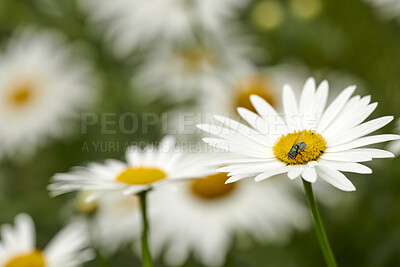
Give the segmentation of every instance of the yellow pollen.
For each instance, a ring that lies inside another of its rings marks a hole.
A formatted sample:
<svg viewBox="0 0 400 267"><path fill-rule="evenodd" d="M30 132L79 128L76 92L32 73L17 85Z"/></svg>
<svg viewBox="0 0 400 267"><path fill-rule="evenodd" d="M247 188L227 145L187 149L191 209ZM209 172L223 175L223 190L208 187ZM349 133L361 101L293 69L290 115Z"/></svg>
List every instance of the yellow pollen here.
<svg viewBox="0 0 400 267"><path fill-rule="evenodd" d="M167 177L167 174L163 171L159 169L155 168L134 167L136 168L128 168L121 173L119 175L116 179L118 181L126 184L133 185L148 185L160 180L161 180Z"/></svg>
<svg viewBox="0 0 400 267"><path fill-rule="evenodd" d="M202 199L207 200L214 200L226 196L230 194L234 191L236 187L236 183L226 184L224 183L228 178L226 173L219 173L214 175L208 176L202 179L197 179L192 181L191 186L191 192L196 196Z"/></svg>
<svg viewBox="0 0 400 267"><path fill-rule="evenodd" d="M11 103L15 106L21 106L29 102L33 97L34 96L35 84L31 82L22 82L15 85L11 88L10 99Z"/></svg>
<svg viewBox="0 0 400 267"><path fill-rule="evenodd" d="M265 77L261 75L256 75L246 79L239 84L238 93L236 99L235 108L242 107L250 110L256 113L256 111L251 103L250 98L251 95L257 95L264 99L270 104L274 107L275 101L273 94L274 90L273 91L273 86L269 80Z"/></svg>
<svg viewBox="0 0 400 267"><path fill-rule="evenodd" d="M95 193L92 191L82 191L78 193L75 200L75 207L78 212L83 214L87 214L89 215L94 213L98 210L98 206L99 206L98 200L94 200L89 202L86 200Z"/></svg>
<svg viewBox="0 0 400 267"><path fill-rule="evenodd" d="M45 267L45 260L42 252L38 250L36 250L28 254L26 254L20 255L13 258L4 265L4 267Z"/></svg>
<svg viewBox="0 0 400 267"><path fill-rule="evenodd" d="M305 164L311 161L317 160L326 148L326 140L319 134L314 131L308 130L301 131L296 131L293 133L289 133L280 137L275 144L273 148L274 153L277 158L283 162L287 164L292 165ZM293 146L299 143L299 142L303 142L306 146L305 150L298 153L294 153L295 158L290 158L288 154L291 150Z"/></svg>

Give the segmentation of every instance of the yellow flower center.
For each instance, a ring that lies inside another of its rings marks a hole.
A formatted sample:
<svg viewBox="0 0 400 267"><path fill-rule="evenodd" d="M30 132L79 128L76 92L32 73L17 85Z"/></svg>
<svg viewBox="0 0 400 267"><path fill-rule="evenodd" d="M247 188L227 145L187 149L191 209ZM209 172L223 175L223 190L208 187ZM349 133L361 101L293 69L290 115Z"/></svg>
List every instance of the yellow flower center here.
<svg viewBox="0 0 400 267"><path fill-rule="evenodd" d="M226 173L219 173L214 175L208 176L202 179L197 179L192 181L191 186L191 192L196 196L202 199L207 200L214 200L226 196L230 194L234 191L236 187L236 183L225 184L225 182L228 178Z"/></svg>
<svg viewBox="0 0 400 267"><path fill-rule="evenodd" d="M212 64L213 60L213 58L210 52L204 47L193 47L195 48L188 49L184 49L178 52L177 55L180 60L182 60L184 66L184 71L197 72L201 72L205 71L207 66Z"/></svg>
<svg viewBox="0 0 400 267"><path fill-rule="evenodd" d="M285 163L290 165L305 164L311 161L317 160L324 151L326 147L326 140L319 134L314 131L308 130L301 131L296 131L293 133L289 133L280 137L277 141L273 148L274 153L277 158Z"/></svg>
<svg viewBox="0 0 400 267"><path fill-rule="evenodd" d="M86 200L94 194L94 192L92 191L80 191L77 195L75 201L75 207L78 212L84 214L90 214L88 215L95 213L97 210L99 205L98 200L94 200L89 202Z"/></svg>
<svg viewBox="0 0 400 267"><path fill-rule="evenodd" d="M255 75L244 80L239 84L238 93L236 99L235 107L242 107L250 110L256 112L250 100L250 96L254 94L259 96L265 100L273 106L275 101L273 94L273 86L269 80L265 76L259 75Z"/></svg>
<svg viewBox="0 0 400 267"><path fill-rule="evenodd" d="M150 168L136 167L134 168L128 168L121 173L119 175L116 179L118 181L126 184L133 185L148 185L160 180L161 180L167 177L167 174L163 171L159 169L155 168Z"/></svg>
<svg viewBox="0 0 400 267"><path fill-rule="evenodd" d="M31 101L34 96L35 87L36 87L35 83L28 81L22 81L24 82L19 82L10 88L10 93L9 97L11 105L15 107L20 107L27 104L27 103Z"/></svg>
<svg viewBox="0 0 400 267"><path fill-rule="evenodd" d="M38 250L36 250L32 252L31 253L17 256L13 258L4 265L3 267L44 267L45 265L45 260L44 256L42 252Z"/></svg>

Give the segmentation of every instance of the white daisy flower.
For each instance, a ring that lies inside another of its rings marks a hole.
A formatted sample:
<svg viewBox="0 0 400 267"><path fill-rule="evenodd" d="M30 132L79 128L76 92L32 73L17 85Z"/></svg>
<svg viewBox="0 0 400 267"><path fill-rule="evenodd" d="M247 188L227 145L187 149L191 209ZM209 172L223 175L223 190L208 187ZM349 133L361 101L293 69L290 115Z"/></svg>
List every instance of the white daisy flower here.
<svg viewBox="0 0 400 267"><path fill-rule="evenodd" d="M283 118L262 98L255 95L251 96L251 101L258 114L243 108L238 108L238 113L251 127L221 116L214 116L223 126L204 124L198 127L220 138L203 138L206 143L243 155L242 158L234 161L226 160L228 166L218 169L223 172L228 172L230 177L227 182L233 182L248 177L254 177L257 182L285 172L291 180L300 177L309 182L314 183L318 177L338 188L345 191L354 191L355 187L342 172L371 173L371 169L359 163L372 160L374 158L382 158L393 157L393 154L387 151L373 148L360 148L365 146L382 142L399 139L399 135L386 134L370 136L365 136L387 125L394 118L391 116L383 117L366 122L363 121L376 109L377 103L370 103L370 97L351 96L355 90L355 86L349 86L325 109L328 93L328 82L324 81L316 88L315 80L310 77L305 84L299 101L297 101L290 86L284 86L283 91L283 104L285 117Z"/></svg>
<svg viewBox="0 0 400 267"><path fill-rule="evenodd" d="M116 193L104 195L97 200L98 208L94 217L92 218L91 225L93 233L93 240L105 255L109 255L115 253L120 248L126 245L132 244L135 241L139 240L141 232L141 223L140 204L139 197L135 195L124 195ZM118 227L114 226L118 223Z"/></svg>
<svg viewBox="0 0 400 267"><path fill-rule="evenodd" d="M21 214L16 217L14 227L10 225L2 225L1 229L2 237L0 244L0 266L5 267L71 267L80 266L85 262L93 259L93 254L91 250L87 249L88 241L84 224L77 222L70 224L54 237L44 250L38 249L35 244L35 227L31 217L25 214Z"/></svg>
<svg viewBox="0 0 400 267"><path fill-rule="evenodd" d="M183 153L179 148L175 148L175 141L173 137L167 136L161 142L158 148L151 145L146 146L143 150L134 146L128 148L125 155L127 163L116 160L107 160L104 164L92 163L85 167L77 167L68 173L57 174L53 176L52 181L48 188L53 196L74 191L97 191L89 200L89 201L107 192L120 192L126 195L138 193L167 184L176 180L194 178L201 176L210 171L202 165L198 156Z"/></svg>
<svg viewBox="0 0 400 267"><path fill-rule="evenodd" d="M197 97L207 91L219 91L227 89L232 78L237 76L242 73L247 73L254 68L251 58L256 50L243 36L239 37L224 33L217 36L203 35L201 41L186 42L167 45L163 43L154 48L146 57L142 66L132 80L133 87L138 89L151 99L158 97L168 98L176 101L185 100L191 97Z"/></svg>
<svg viewBox="0 0 400 267"><path fill-rule="evenodd" d="M203 178L179 184L179 190L173 193L165 190L160 190L151 195L150 199L153 211L151 228L153 232L151 235L152 247L167 247L164 257L166 262L171 265L182 265L191 254L200 262L208 266L222 266L235 238L244 241L250 236L260 242L281 242L288 238L290 233L295 229L304 229L309 223L305 207L297 200L293 193L293 187L285 181L272 179L265 183L257 184L247 181L242 181L230 184L223 184L227 178L226 174L219 173Z"/></svg>
<svg viewBox="0 0 400 267"><path fill-rule="evenodd" d="M395 140L397 141L390 142L388 146L388 150L392 152L396 155L399 155L400 153L400 140ZM397 126L395 130L398 133L400 133L400 119L398 119L397 122Z"/></svg>
<svg viewBox="0 0 400 267"><path fill-rule="evenodd" d="M81 0L81 4L88 14L95 27L98 23L98 30L103 30L106 23L106 36L113 44L117 53L123 55L135 48L144 47L163 39L163 43L172 41L178 39L192 38L196 30L201 29L206 31L219 32L224 29L224 22L233 17L237 8L245 5L249 1L227 0L222 0L218 1L208 0L179 1L173 0L150 0L146 1L136 0L116 0L112 1L102 0Z"/></svg>
<svg viewBox="0 0 400 267"><path fill-rule="evenodd" d="M78 115L79 110L83 109L93 98L93 82L90 78L90 69L84 61L76 59L73 49L65 44L60 36L55 33L45 32L36 32L32 30L25 30L20 32L10 40L4 50L0 52L0 155L30 154L50 137L58 137L65 132L66 119Z"/></svg>

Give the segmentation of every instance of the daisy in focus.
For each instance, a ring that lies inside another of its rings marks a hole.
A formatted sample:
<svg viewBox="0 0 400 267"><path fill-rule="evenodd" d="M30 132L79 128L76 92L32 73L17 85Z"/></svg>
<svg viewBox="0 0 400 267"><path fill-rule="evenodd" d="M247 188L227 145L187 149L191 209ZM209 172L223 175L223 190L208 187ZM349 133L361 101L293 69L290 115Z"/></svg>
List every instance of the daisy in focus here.
<svg viewBox="0 0 400 267"><path fill-rule="evenodd" d="M300 101L297 100L290 86L284 86L283 95L284 119L280 116L270 104L258 96L254 95L250 98L253 105L258 114L243 108L238 108L238 113L251 127L221 116L214 117L222 126L203 124L198 127L220 138L204 138L205 143L240 154L243 158L230 162L225 162L229 165L219 170L227 173L230 177L226 183L234 182L249 177L255 177L256 181L264 180L278 174L286 173L291 180L300 177L311 183L317 182L317 177L344 191L355 191L353 183L341 172L366 173L372 173L371 169L359 163L372 160L374 158L383 158L394 157L391 152L379 149L361 147L382 142L399 139L398 135L386 134L369 136L365 136L381 128L393 120L392 116L383 117L364 122L375 109L378 103L370 103L370 96L362 97L357 95L352 97L356 86L350 86L343 90L330 105L326 108L328 93L328 84L325 80L316 88L315 80L310 77L305 84L301 94Z"/></svg>
<svg viewBox="0 0 400 267"><path fill-rule="evenodd" d="M123 55L137 48L149 46L158 40L169 42L179 39L193 38L194 32L200 29L207 32L219 32L224 31L224 22L233 18L237 9L246 5L248 1L228 0L222 0L218 1L208 0L179 1L173 0L150 0L146 1L136 0L118 0L112 1L84 0L79 2L87 12L94 26L98 25L100 30L104 28L103 24L106 25L106 38L111 41L117 53Z"/></svg>
<svg viewBox="0 0 400 267"><path fill-rule="evenodd" d="M15 220L15 226L5 225L1 226L2 239L0 243L0 266L5 267L77 267L93 258L93 254L91 250L87 248L89 242L86 233L85 227L80 223L76 222L69 225L56 235L52 241L47 246L44 250L38 249L35 244L35 227L31 217L25 214L19 214Z"/></svg>
<svg viewBox="0 0 400 267"><path fill-rule="evenodd" d="M27 155L31 154L51 137L58 137L64 134L66 122L78 114L94 97L93 82L89 77L91 72L89 66L82 60L78 59L74 56L75 50L65 44L61 36L50 32L37 32L31 29L21 31L9 40L4 49L0 53L0 126L0 156Z"/></svg>
<svg viewBox="0 0 400 267"><path fill-rule="evenodd" d="M207 266L220 266L224 263L227 253L231 249L234 239L248 242L248 237L253 238L259 242L284 242L294 230L303 229L308 226L309 221L305 211L305 207L293 194L295 188L281 180L270 180L260 184L256 184L250 181L242 181L225 185L227 177L225 173L216 173L205 177L179 184L177 193L164 190L160 190L151 195L151 200L153 212L151 241L153 246L167 247L164 257L167 264L181 266L192 255L200 262Z"/></svg>
<svg viewBox="0 0 400 267"><path fill-rule="evenodd" d="M68 173L63 173L54 175L51 183L48 187L52 196L56 196L62 194L75 191L96 191L87 201L91 201L104 194L114 192L119 192L125 195L131 195L135 194L162 186L178 180L196 178L208 173L208 169L204 167L198 156L189 155L181 151L175 147L175 139L170 136L166 136L160 143L159 148L148 144L143 150L136 146L132 146L127 149L125 157L127 162L115 160L107 160L103 164L97 163L92 163L85 167L75 167Z"/></svg>

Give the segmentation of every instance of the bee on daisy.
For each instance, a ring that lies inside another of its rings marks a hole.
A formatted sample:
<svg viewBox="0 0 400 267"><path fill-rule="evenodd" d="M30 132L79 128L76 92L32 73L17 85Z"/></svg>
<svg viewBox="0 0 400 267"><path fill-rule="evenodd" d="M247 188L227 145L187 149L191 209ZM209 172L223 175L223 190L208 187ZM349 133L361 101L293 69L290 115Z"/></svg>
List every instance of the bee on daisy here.
<svg viewBox="0 0 400 267"><path fill-rule="evenodd" d="M118 193L122 195L138 195L140 200L141 214L143 222L142 242L143 266L153 266L147 239L148 234L147 197L147 193L162 186L166 186L175 187L177 181L187 179L191 179L207 175L212 169L204 166L201 155L197 155L184 152L181 148L176 147L175 140L172 136L165 136L158 147L151 145L147 145L144 149L134 146L128 148L125 156L127 163L116 160L107 160L104 164L92 163L85 167L79 167L75 168L69 173L55 174L51 183L48 187L52 196L56 196L62 194L75 191L95 191L95 193L85 200L90 201L107 194L114 193Z"/></svg>
<svg viewBox="0 0 400 267"><path fill-rule="evenodd" d="M283 89L283 99L284 117L280 116L270 104L258 96L252 95L250 99L257 113L243 108L238 108L238 112L247 125L222 116L214 116L220 125L201 124L197 127L216 136L218 138L203 138L206 143L241 155L241 158L226 162L228 166L218 169L223 172L227 172L230 177L226 183L234 182L245 178L252 177L257 181L261 181L285 172L290 179L302 178L306 193L312 212L319 239L327 262L329 266L336 266L336 264L320 220L311 185L321 179L344 191L354 191L356 186L341 172L350 172L364 174L373 172L370 168L360 163L372 160L374 158L389 158L395 155L385 150L373 148L361 148L368 145L399 139L399 135L387 134L367 135L383 127L393 120L392 116L383 117L364 122L377 107L377 103L370 103L371 97L352 96L355 90L355 86L350 86L345 89L326 107L329 88L327 80L322 82L317 87L314 78L309 78L304 85L299 102L296 98L290 86L286 85Z"/></svg>
<svg viewBox="0 0 400 267"><path fill-rule="evenodd" d="M75 56L77 50L65 43L62 36L54 32L41 32L31 29L26 29L18 32L10 39L0 54L0 126L0 156L24 156L33 154L37 148L45 143L51 138L58 138L63 135L66 129L66 123L86 107L95 98L94 81L90 78L92 70L85 61Z"/></svg>
<svg viewBox="0 0 400 267"><path fill-rule="evenodd" d="M34 223L31 217L25 214L21 214L16 217L14 226L6 224L1 226L2 238L0 242L0 266L5 267L76 267L81 266L86 262L91 260L94 256L92 251L87 248L89 242L83 222L75 222L67 226L57 234L44 250L37 248L35 238L35 228Z"/></svg>

